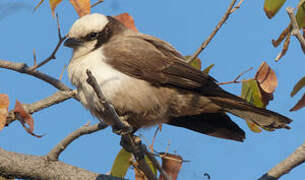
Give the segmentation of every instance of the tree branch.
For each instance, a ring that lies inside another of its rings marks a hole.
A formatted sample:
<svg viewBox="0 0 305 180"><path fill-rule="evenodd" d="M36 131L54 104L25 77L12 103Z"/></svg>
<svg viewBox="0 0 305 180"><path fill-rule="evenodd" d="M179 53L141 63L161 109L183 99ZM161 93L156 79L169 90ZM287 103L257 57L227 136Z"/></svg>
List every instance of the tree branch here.
<svg viewBox="0 0 305 180"><path fill-rule="evenodd" d="M232 0L231 5L230 3L229 7L225 13L225 14L222 18L221 20L217 25L213 31L209 36L202 44L192 56L185 61L188 63L192 61L197 58L199 54L203 51L214 37L218 31L226 21L229 17L231 13L231 11L237 0Z"/></svg>
<svg viewBox="0 0 305 180"><path fill-rule="evenodd" d="M290 7L287 7L286 10L288 14L291 21L292 27L292 29L291 34L297 38L300 43L302 48L305 54L305 40L301 34L297 23L296 18L294 14L294 9Z"/></svg>
<svg viewBox="0 0 305 180"><path fill-rule="evenodd" d="M68 145L78 138L83 135L90 134L106 128L108 125L104 123L100 123L90 126L88 125L90 124L89 122L83 126L70 134L65 138L58 144L46 155L47 159L53 161L57 161L61 153L62 152L66 149Z"/></svg>
<svg viewBox="0 0 305 180"><path fill-rule="evenodd" d="M58 180L90 180L121 180L121 178L117 178L109 175L105 175L99 174L83 169L70 165L64 163L60 161L49 161L44 157L42 157L6 151L0 147L0 175L4 177L11 178L29 179Z"/></svg>
<svg viewBox="0 0 305 180"><path fill-rule="evenodd" d="M38 101L31 104L23 104L24 109L29 113L31 114L33 113L49 107L56 104L60 103L66 100L72 98L70 97L75 97L76 91L77 90L70 91L59 91L54 94L51 96L50 96ZM11 111L10 111L7 118L6 125L7 126L11 123L16 120L16 118L13 110Z"/></svg>
<svg viewBox="0 0 305 180"><path fill-rule="evenodd" d="M105 1L103 0L98 0L98 1L91 5L91 9L92 8Z"/></svg>
<svg viewBox="0 0 305 180"><path fill-rule="evenodd" d="M239 78L246 73L253 69L253 67L250 67L249 69L241 73L232 81L225 82L217 83L218 85L222 85L236 83L240 83L240 81L238 81Z"/></svg>
<svg viewBox="0 0 305 180"><path fill-rule="evenodd" d="M60 81L46 74L39 71L31 71L31 69L24 63L17 63L4 60L1 60L0 58L0 68L10 69L11 70L22 73L30 75L42 80L50 84L56 88L60 90L66 91L71 90L71 89Z"/></svg>
<svg viewBox="0 0 305 180"><path fill-rule="evenodd" d="M238 9L239 9L241 5L244 1L245 0L240 0L238 4L232 9L230 13L232 13Z"/></svg>
<svg viewBox="0 0 305 180"><path fill-rule="evenodd" d="M267 173L262 176L259 180L275 180L281 177L282 175L287 174L294 168L299 165L305 162L305 143L304 143L299 147L297 148L295 152L294 152L287 158L274 167Z"/></svg>
<svg viewBox="0 0 305 180"><path fill-rule="evenodd" d="M58 14L56 14L57 21L58 35L59 40L58 43L53 51L49 57L48 57L40 63L38 64L34 63L36 64L34 66L30 68L30 71L34 71L38 68L42 66L50 61L54 59L56 59L56 57L55 56L61 45L67 37L66 35L62 37L60 27L59 21ZM36 62L36 58L34 58L34 62ZM34 57L36 57L35 55Z"/></svg>

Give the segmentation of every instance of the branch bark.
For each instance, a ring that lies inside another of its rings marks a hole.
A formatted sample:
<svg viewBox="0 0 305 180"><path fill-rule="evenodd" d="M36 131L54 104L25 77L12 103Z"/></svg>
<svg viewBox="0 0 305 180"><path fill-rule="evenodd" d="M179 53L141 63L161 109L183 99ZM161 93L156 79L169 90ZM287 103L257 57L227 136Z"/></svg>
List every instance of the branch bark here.
<svg viewBox="0 0 305 180"><path fill-rule="evenodd" d="M294 14L294 9L291 7L287 7L286 10L288 14L291 21L292 27L292 29L291 34L297 38L300 43L304 53L305 53L305 40L301 34L297 23L296 18Z"/></svg>
<svg viewBox="0 0 305 180"><path fill-rule="evenodd" d="M48 160L54 161L58 160L58 159L60 155L68 146L70 144L75 140L81 136L84 135L93 133L106 128L108 125L104 123L100 123L90 126L89 125L89 121L88 123L80 128L73 132L65 138L50 151L46 156Z"/></svg>
<svg viewBox="0 0 305 180"><path fill-rule="evenodd" d="M274 167L268 172L262 176L259 180L275 180L279 178L285 174L288 174L292 169L305 162L305 143L304 143L299 147L297 148L295 152L294 152L287 158Z"/></svg>
<svg viewBox="0 0 305 180"><path fill-rule="evenodd" d="M192 61L197 58L199 54L203 51L214 37L218 31L226 21L229 17L234 6L237 0L232 0L231 5L230 3L229 7L225 13L221 20L217 25L213 31L209 36L202 44L192 56L185 61L188 63Z"/></svg>
<svg viewBox="0 0 305 180"><path fill-rule="evenodd" d="M27 74L42 80L50 84L56 88L60 90L65 91L71 90L71 89L60 81L46 74L39 71L32 71L30 67L28 67L28 65L24 63L17 63L4 60L1 60L0 58L0 68L10 69L11 70L22 73Z"/></svg>
<svg viewBox="0 0 305 180"><path fill-rule="evenodd" d="M22 154L13 152L9 152L1 148L0 149L0 175L7 178L13 178L32 179L55 180L53 179L60 180L121 180L121 178L111 177L113 176L99 174L83 169L70 165L64 163L60 161L50 161L43 157Z"/></svg>

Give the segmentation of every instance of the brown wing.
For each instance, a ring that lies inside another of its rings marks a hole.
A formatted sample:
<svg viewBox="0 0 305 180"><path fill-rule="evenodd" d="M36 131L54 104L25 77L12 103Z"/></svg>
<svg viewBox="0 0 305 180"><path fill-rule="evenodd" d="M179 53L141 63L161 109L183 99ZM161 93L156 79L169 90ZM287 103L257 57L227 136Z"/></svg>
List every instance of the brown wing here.
<svg viewBox="0 0 305 180"><path fill-rule="evenodd" d="M200 89L208 84L217 87L214 79L206 74L192 67L183 61L183 56L175 50L172 46L165 42L151 36L138 33L128 36L122 36L103 45L105 55L108 59L108 62L115 68L128 75L145 80L157 85L164 84L175 86L186 89Z"/></svg>

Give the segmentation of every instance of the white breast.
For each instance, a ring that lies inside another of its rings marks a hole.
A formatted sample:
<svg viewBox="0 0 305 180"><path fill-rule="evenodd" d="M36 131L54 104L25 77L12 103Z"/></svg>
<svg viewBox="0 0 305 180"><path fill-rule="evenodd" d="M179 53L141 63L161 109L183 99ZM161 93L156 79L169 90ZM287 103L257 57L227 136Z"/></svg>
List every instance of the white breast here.
<svg viewBox="0 0 305 180"><path fill-rule="evenodd" d="M68 67L68 74L69 78L73 85L77 86L79 96L82 103L87 109L91 110L94 104L98 104L98 100L93 89L86 81L87 77L86 70L89 69L97 80L101 88L103 93L107 100L111 102L112 98L114 97L116 93L122 89L122 84L127 82L127 81L132 78L114 69L109 65L105 63L105 58L101 50L97 50L89 54L76 59L72 59Z"/></svg>

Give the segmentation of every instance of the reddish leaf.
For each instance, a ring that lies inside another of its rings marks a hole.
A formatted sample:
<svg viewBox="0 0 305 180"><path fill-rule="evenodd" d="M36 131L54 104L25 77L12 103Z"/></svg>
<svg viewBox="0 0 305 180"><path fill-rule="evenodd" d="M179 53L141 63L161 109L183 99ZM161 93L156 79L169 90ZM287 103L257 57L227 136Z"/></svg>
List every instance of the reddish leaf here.
<svg viewBox="0 0 305 180"><path fill-rule="evenodd" d="M162 167L172 179L172 180L176 180L179 172L182 166L182 164L183 160L181 156L167 153L161 153L162 163ZM160 174L159 180L164 180L165 178L161 175Z"/></svg>
<svg viewBox="0 0 305 180"><path fill-rule="evenodd" d="M34 136L39 138L42 137L42 136L34 134L33 132L34 130L34 121L32 117L23 107L21 103L17 100L16 99L15 109L14 107L14 112L16 116L16 117L21 123L25 130L30 134ZM27 124L28 126L28 127L26 126Z"/></svg>
<svg viewBox="0 0 305 180"><path fill-rule="evenodd" d="M4 94L0 94L0 130L3 129L6 124L6 120L8 113L9 99L8 95Z"/></svg>
<svg viewBox="0 0 305 180"><path fill-rule="evenodd" d="M122 13L124 14L120 14L116 16L115 17L115 18L125 25L128 28L134 31L138 32L137 28L135 26L134 19L127 13Z"/></svg>
<svg viewBox="0 0 305 180"><path fill-rule="evenodd" d="M267 93L273 93L278 84L277 78L275 73L269 66L266 62L263 62L260 66L255 76L255 78L258 82L261 88Z"/></svg>
<svg viewBox="0 0 305 180"><path fill-rule="evenodd" d="M50 5L52 12L53 17L54 15L55 8L57 7L57 6L62 0L49 0ZM36 5L36 9L39 5L40 7L40 4L44 1L41 1L38 5L37 7Z"/></svg>
<svg viewBox="0 0 305 180"><path fill-rule="evenodd" d="M297 93L303 88L305 87L305 76L299 80L295 85L290 95L291 95L292 98L296 93Z"/></svg>
<svg viewBox="0 0 305 180"><path fill-rule="evenodd" d="M90 0L70 0L70 2L73 6L80 18L81 17L85 15L90 14L91 8Z"/></svg>
<svg viewBox="0 0 305 180"><path fill-rule="evenodd" d="M304 107L305 105L305 92L302 97L294 107L289 110L291 111L296 111Z"/></svg>

